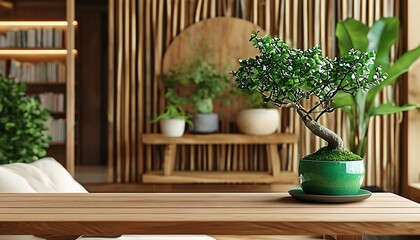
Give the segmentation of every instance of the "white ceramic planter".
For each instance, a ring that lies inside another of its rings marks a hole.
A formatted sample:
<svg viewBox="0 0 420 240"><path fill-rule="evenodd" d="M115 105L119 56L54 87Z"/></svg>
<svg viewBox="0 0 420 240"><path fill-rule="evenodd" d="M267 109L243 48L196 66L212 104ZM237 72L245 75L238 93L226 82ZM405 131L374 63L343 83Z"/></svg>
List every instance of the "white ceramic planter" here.
<svg viewBox="0 0 420 240"><path fill-rule="evenodd" d="M161 132L163 135L171 137L179 137L183 136L185 129L185 125L186 121L182 119L163 119L159 121Z"/></svg>
<svg viewBox="0 0 420 240"><path fill-rule="evenodd" d="M247 134L256 135L268 135L274 133L278 129L280 121L278 109L267 109L259 108L257 109L246 109L239 112L236 117L236 123L238 128L240 132Z"/></svg>

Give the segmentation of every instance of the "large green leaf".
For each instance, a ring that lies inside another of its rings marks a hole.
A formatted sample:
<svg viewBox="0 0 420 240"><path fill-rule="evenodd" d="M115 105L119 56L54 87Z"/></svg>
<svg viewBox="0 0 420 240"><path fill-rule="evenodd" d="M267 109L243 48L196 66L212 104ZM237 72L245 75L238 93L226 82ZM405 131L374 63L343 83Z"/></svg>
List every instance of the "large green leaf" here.
<svg viewBox="0 0 420 240"><path fill-rule="evenodd" d="M343 56L352 48L362 51L366 51L368 46L368 40L367 35L370 28L359 21L349 18L344 21L338 23L336 27L336 36L338 39L339 48L340 52L340 56Z"/></svg>
<svg viewBox="0 0 420 240"><path fill-rule="evenodd" d="M341 91L337 93L333 100L333 107L337 108L341 108L347 106L351 106L355 104L354 100L352 95Z"/></svg>
<svg viewBox="0 0 420 240"><path fill-rule="evenodd" d="M381 65L384 71L387 71L389 67L389 53L392 46L396 41L398 37L399 29L399 20L395 16L391 18L382 18L375 22L370 29L367 36L369 43L368 50L374 50L376 54L376 58L375 63L376 66Z"/></svg>
<svg viewBox="0 0 420 240"><path fill-rule="evenodd" d="M414 109L417 107L415 104L407 104L402 106L398 106L392 103L384 103L371 108L370 110L369 108L369 113L371 116L378 115L384 115L398 113Z"/></svg>
<svg viewBox="0 0 420 240"><path fill-rule="evenodd" d="M398 78L400 76L408 71L410 67L420 56L420 46L418 46L418 47L409 51L408 51L399 58L390 68L388 72L388 77L378 85L372 88L371 89L368 94L367 101L372 102L378 93L380 91L385 87L394 83Z"/></svg>

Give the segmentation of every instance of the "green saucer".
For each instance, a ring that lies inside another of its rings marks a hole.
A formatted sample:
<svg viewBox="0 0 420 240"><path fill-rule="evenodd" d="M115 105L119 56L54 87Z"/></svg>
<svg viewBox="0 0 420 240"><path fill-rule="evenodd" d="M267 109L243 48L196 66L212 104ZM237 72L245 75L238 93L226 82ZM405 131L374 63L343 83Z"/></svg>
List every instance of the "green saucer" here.
<svg viewBox="0 0 420 240"><path fill-rule="evenodd" d="M328 203L347 203L360 201L369 198L372 194L370 191L362 189L359 190L356 194L352 195L320 195L308 194L304 193L302 189L300 188L295 188L288 191L288 193L294 198L298 200L309 202Z"/></svg>

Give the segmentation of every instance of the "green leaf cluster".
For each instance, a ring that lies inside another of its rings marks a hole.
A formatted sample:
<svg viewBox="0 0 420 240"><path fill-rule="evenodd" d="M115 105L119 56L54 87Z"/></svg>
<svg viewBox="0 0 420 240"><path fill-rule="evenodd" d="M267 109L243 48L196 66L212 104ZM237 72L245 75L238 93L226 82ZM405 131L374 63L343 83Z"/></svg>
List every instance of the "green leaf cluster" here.
<svg viewBox="0 0 420 240"><path fill-rule="evenodd" d="M236 78L239 88L245 91L257 91L264 95L266 102L272 102L279 106L301 107L302 101L311 97L317 97L320 106L325 106L330 112L329 104L338 92L345 92L351 94L355 94L358 90L365 91L378 84L386 78L382 73L380 68L372 69L374 63L375 55L373 51L367 52L363 52L351 49L343 57L331 59L321 55L321 50L319 46L306 50L291 48L279 38L268 36L258 37L258 32L254 32L250 40L259 51L259 55L248 59L240 60L240 68L232 73ZM368 77L373 74L373 78ZM309 109L308 114L311 113Z"/></svg>
<svg viewBox="0 0 420 240"><path fill-rule="evenodd" d="M356 49L362 51L374 51L376 54L376 59L372 67L382 66L384 72L388 72L388 77L377 85L373 87L367 92L357 92L353 95L341 92L334 98L334 106L342 108L349 116L350 126L351 124L349 138L350 150L360 156L364 156L368 129L370 120L373 116L397 113L409 110L418 107L414 104L408 104L401 106L396 105L393 100L392 93L393 85L399 76L407 72L409 68L420 56L420 46L405 53L393 63L390 61L390 51L397 40L399 35L399 19L394 16L389 18L382 18L375 22L370 28L361 22L357 20L350 18L338 23L336 29L336 34L341 57L350 49ZM388 90L388 100L384 103L378 103L377 98L378 94L384 89ZM371 81L377 76L371 74L368 79Z"/></svg>
<svg viewBox="0 0 420 240"><path fill-rule="evenodd" d="M211 113L213 110L213 99L218 99L222 98L225 91L230 88L229 74L217 70L216 66L212 64L206 59L198 53L194 53L188 58L183 61L173 69L161 75L161 79L165 84L166 88L170 93L172 98L181 100L183 103L192 104L196 111L203 113Z"/></svg>
<svg viewBox="0 0 420 240"><path fill-rule="evenodd" d="M155 117L152 121L152 123L155 123L161 120L166 119L179 119L184 120L188 123L191 128L192 126L192 122L190 121L191 117L192 116L187 113L186 113L182 106L174 104L168 104L166 108L164 113L161 114Z"/></svg>
<svg viewBox="0 0 420 240"><path fill-rule="evenodd" d="M46 120L50 117L49 112L42 108L39 100L33 97L25 97L26 86L22 83L17 83L13 80L0 75L0 164L4 164L18 162L23 162L28 163L46 155L46 151L50 137L46 133L47 129Z"/></svg>

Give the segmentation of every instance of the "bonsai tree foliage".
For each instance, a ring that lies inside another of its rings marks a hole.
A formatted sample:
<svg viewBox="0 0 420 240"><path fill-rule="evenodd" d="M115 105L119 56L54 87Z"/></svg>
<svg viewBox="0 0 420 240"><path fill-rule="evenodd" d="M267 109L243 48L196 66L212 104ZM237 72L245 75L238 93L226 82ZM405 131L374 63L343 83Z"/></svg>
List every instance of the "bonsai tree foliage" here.
<svg viewBox="0 0 420 240"><path fill-rule="evenodd" d="M371 71L376 56L373 51L363 52L351 49L348 53L340 58L331 59L321 55L321 50L319 46L306 50L291 48L279 38L273 38L269 36L258 37L258 32L253 32L250 40L259 51L259 56L239 61L240 66L238 70L231 73L235 76L240 89L258 91L266 102L271 102L279 107L289 107L295 109L308 129L314 134L328 142L327 148L334 150L343 150L344 146L341 137L326 127L318 123L319 118L325 113L332 112L336 109L332 103L334 98L340 91L352 95L359 91L367 91L372 87L378 84L386 78L379 67ZM317 103L309 108L305 108L303 102L312 97L317 98ZM368 77L372 74L372 78Z"/></svg>
<svg viewBox="0 0 420 240"><path fill-rule="evenodd" d="M31 162L46 155L46 148L48 148L48 142L50 138L46 133L47 128L46 121L49 116L49 112L42 108L38 99L31 97L25 97L26 86L22 83L17 83L13 80L7 78L0 74L0 160L0 164L4 164L18 162Z"/></svg>
<svg viewBox="0 0 420 240"><path fill-rule="evenodd" d="M372 67L382 66L384 72L388 73L388 78L372 88L368 91L358 91L354 94L340 93L334 98L334 106L342 108L349 117L350 124L349 139L350 150L361 157L365 156L366 142L369 124L372 117L379 115L393 114L409 110L417 106L413 104L408 104L401 106L396 105L392 96L392 86L401 75L407 72L409 68L420 56L420 46L405 53L393 63L390 59L390 54L392 47L398 39L399 33L399 20L395 17L389 18L382 18L375 22L370 28L361 22L351 18L337 24L336 31L340 53L343 57L352 48L362 51L374 51L377 56ZM387 89L388 100L384 103L378 103L377 97L383 89ZM373 80L374 75L369 75L369 81Z"/></svg>

